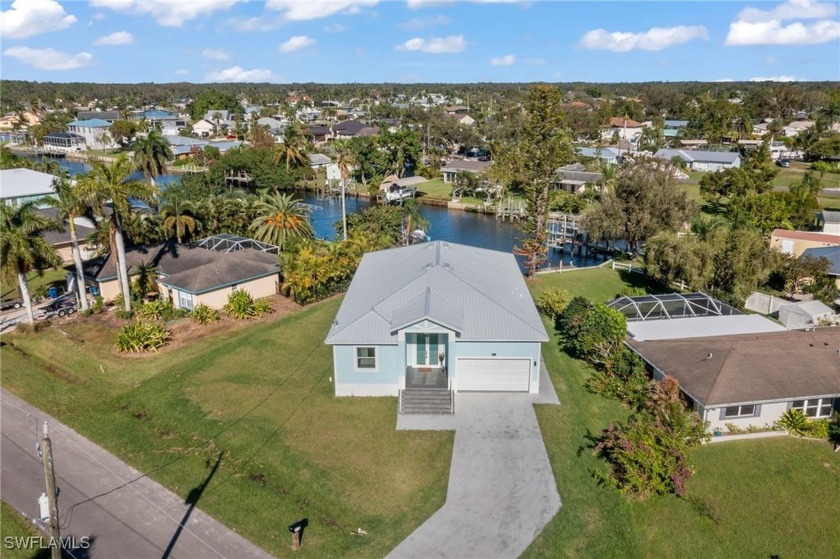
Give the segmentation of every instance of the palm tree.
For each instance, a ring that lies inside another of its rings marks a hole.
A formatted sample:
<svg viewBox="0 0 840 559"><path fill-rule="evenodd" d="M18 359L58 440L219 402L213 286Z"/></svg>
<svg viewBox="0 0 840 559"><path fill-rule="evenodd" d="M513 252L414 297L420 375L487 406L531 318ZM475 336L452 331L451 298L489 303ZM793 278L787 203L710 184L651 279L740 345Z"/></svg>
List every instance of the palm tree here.
<svg viewBox="0 0 840 559"><path fill-rule="evenodd" d="M135 280L135 284L139 293L144 297L151 293L157 292L156 272L156 268L154 264L142 261L134 265L134 268L137 273Z"/></svg>
<svg viewBox="0 0 840 559"><path fill-rule="evenodd" d="M168 143L157 131L152 131L144 138L138 138L135 145L134 157L137 167L150 182L151 187L156 187L156 178L161 175L166 173L167 169L167 163L173 156L172 152Z"/></svg>
<svg viewBox="0 0 840 559"><path fill-rule="evenodd" d="M287 194L273 194L261 198L257 203L258 217L251 224L250 229L256 239L265 242L278 246L282 252L288 238L298 238L305 239L312 238L314 233L309 220L309 208Z"/></svg>
<svg viewBox="0 0 840 559"><path fill-rule="evenodd" d="M112 163L106 163L100 160L91 160L91 172L78 179L80 193L94 209L104 215L103 208L107 201L111 204L110 225L110 236L111 256L117 258L117 269L126 312L132 310L123 232L123 220L131 214L132 199L148 203L155 199L158 191L154 186L138 181L130 181L129 177L135 169L135 165L124 155L120 155Z"/></svg>
<svg viewBox="0 0 840 559"><path fill-rule="evenodd" d="M355 159L354 152L346 141L334 143L338 157L337 164L341 177L342 222L343 232L343 239L347 241L346 199L346 187L348 179L355 163Z"/></svg>
<svg viewBox="0 0 840 559"><path fill-rule="evenodd" d="M182 198L174 195L166 198L164 205L160 208L160 213L163 218L163 224L167 231L174 230L178 244L181 244L184 233L188 231L191 235L196 229L198 222L190 213L195 213L195 207L191 201Z"/></svg>
<svg viewBox="0 0 840 559"><path fill-rule="evenodd" d="M277 164L284 160L287 171L292 167L297 167L307 165L309 161L306 153L307 149L305 136L299 124L293 123L288 126L285 131L283 142L278 148L276 152L274 162Z"/></svg>
<svg viewBox="0 0 840 559"><path fill-rule="evenodd" d="M71 242L71 248L76 270L76 278L81 308L86 311L89 305L87 300L81 255L76 230L75 218L91 214L91 208L80 194L77 185L72 182L64 171L53 182L53 188L56 194L44 201L58 211L61 220L67 219Z"/></svg>
<svg viewBox="0 0 840 559"><path fill-rule="evenodd" d="M36 270L40 276L44 268L61 265L61 259L53 247L41 236L42 232L49 230L62 230L61 225L38 213L33 202L28 202L18 206L0 203L0 268L4 280L11 282L17 280L30 323L35 321L28 286L27 274Z"/></svg>

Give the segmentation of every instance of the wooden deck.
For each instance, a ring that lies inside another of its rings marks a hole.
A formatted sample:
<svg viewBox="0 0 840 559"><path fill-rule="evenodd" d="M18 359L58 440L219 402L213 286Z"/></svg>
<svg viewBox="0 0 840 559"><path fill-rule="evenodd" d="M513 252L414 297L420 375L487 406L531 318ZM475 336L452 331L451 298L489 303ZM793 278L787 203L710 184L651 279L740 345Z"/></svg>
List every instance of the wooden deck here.
<svg viewBox="0 0 840 559"><path fill-rule="evenodd" d="M406 389L419 388L427 389L432 388L448 389L448 376L446 370L440 367L424 368L407 367L406 372Z"/></svg>

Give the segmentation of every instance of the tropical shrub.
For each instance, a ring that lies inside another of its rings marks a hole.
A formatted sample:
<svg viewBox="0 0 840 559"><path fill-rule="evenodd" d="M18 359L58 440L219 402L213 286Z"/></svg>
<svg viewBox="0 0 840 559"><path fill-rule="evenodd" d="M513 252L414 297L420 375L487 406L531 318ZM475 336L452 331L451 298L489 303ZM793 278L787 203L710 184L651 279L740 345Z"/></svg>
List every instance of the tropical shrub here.
<svg viewBox="0 0 840 559"><path fill-rule="evenodd" d="M181 318L188 315L189 311L185 309L176 309L171 301L156 299L157 300L147 301L137 307L137 314L139 318L146 320L160 320L167 321L176 318Z"/></svg>
<svg viewBox="0 0 840 559"><path fill-rule="evenodd" d="M829 440L836 445L840 445L840 412L835 411L832 415L827 427L828 435Z"/></svg>
<svg viewBox="0 0 840 559"><path fill-rule="evenodd" d="M808 437L820 439L829 439L829 420L825 419L819 420L812 420L808 422L808 427L805 435Z"/></svg>
<svg viewBox="0 0 840 559"><path fill-rule="evenodd" d="M540 294L537 298L536 305L538 311L554 321L556 321L565 308L568 302L568 292L558 289L548 289Z"/></svg>
<svg viewBox="0 0 840 559"><path fill-rule="evenodd" d="M119 319L126 320L133 318L134 314L134 311L130 310L119 309L115 312L115 316Z"/></svg>
<svg viewBox="0 0 840 559"><path fill-rule="evenodd" d="M620 347L626 333L626 319L621 312L600 303L592 303L583 297L575 297L557 319L557 327L562 337L564 347L577 357L585 360L594 365L602 365L608 362L611 354Z"/></svg>
<svg viewBox="0 0 840 559"><path fill-rule="evenodd" d="M93 303L90 307L90 309L94 314L98 314L103 312L105 307L104 299L100 296L96 296Z"/></svg>
<svg viewBox="0 0 840 559"><path fill-rule="evenodd" d="M124 326L118 335L116 344L117 348L120 352L136 352L155 351L169 342L171 338L171 332L161 324L150 322L137 322Z"/></svg>
<svg viewBox="0 0 840 559"><path fill-rule="evenodd" d="M643 499L653 494L675 493L682 496L686 494L686 482L694 472L688 460L688 450L708 439L706 425L697 414L686 409L680 398L679 385L673 378L667 377L663 382L654 381L649 384L647 398L642 401L624 424L611 424L596 440L593 452L607 461L608 471L595 474L601 482L614 487L624 494Z"/></svg>
<svg viewBox="0 0 840 559"><path fill-rule="evenodd" d="M802 436L806 436L809 430L809 420L802 410L798 409L790 409L783 413L778 422L779 425L793 435Z"/></svg>
<svg viewBox="0 0 840 559"><path fill-rule="evenodd" d="M218 311L202 303L195 307L191 315L192 319L200 324L204 325L215 322L219 320L219 315Z"/></svg>
<svg viewBox="0 0 840 559"><path fill-rule="evenodd" d="M272 311L270 305L265 301L261 300L255 301L248 291L238 290L231 293L228 298L228 302L223 309L227 315L240 320L249 320L258 318Z"/></svg>
<svg viewBox="0 0 840 559"><path fill-rule="evenodd" d="M587 389L606 398L618 400L630 406L638 406L646 396L650 380L646 371L644 361L636 354L625 347L620 347L613 353L601 369L592 374L587 380L585 385Z"/></svg>

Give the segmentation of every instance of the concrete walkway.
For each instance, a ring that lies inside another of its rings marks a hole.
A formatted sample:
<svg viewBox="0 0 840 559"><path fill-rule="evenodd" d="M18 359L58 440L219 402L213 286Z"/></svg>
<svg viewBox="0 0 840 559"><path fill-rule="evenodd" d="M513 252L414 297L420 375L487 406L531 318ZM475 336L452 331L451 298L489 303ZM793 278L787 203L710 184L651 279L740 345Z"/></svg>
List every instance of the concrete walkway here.
<svg viewBox="0 0 840 559"><path fill-rule="evenodd" d="M461 393L456 395L455 438L446 504L389 554L388 558L471 558L494 559L518 557L559 510L561 502L533 408L534 401L557 400L549 381L552 395L542 395L486 393Z"/></svg>
<svg viewBox="0 0 840 559"><path fill-rule="evenodd" d="M76 507L70 517L67 510L74 504L116 488L138 477L140 473L79 434L4 390L0 390L2 432L0 474L0 492L2 499L31 519L38 516L37 500L44 489L43 470L35 448L36 438L40 439L43 421L48 420L56 470L63 538L75 536L77 547L68 554L72 557L108 558L121 557L134 559L157 558L269 558L269 554L197 509L193 510L183 528L181 523L189 509L183 499L148 478L141 479L95 500ZM80 545L82 537L90 537L92 542L89 550ZM205 480L195 479L196 488Z"/></svg>

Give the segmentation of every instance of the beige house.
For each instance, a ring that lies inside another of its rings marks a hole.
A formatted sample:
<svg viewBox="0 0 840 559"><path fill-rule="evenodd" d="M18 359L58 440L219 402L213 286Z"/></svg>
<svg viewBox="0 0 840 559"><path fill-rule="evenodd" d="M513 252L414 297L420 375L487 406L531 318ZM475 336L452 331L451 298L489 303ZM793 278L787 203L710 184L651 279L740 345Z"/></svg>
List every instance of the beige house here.
<svg viewBox="0 0 840 559"><path fill-rule="evenodd" d="M796 231L780 229L775 229L771 236L770 246L784 253L798 257L807 249L836 246L840 246L840 234L836 234L817 232Z"/></svg>
<svg viewBox="0 0 840 559"><path fill-rule="evenodd" d="M125 253L130 276L136 276L139 265L148 264L154 266L159 291L162 297L172 301L175 307L191 310L201 303L219 310L227 303L230 293L239 290L248 291L255 299L277 294L279 286L279 265L276 247L245 238L228 235L219 235L203 239L191 245L172 243L130 248ZM91 291L102 296L104 300L113 300L120 292L115 261L108 254L85 261L83 266L86 283L91 286Z"/></svg>

